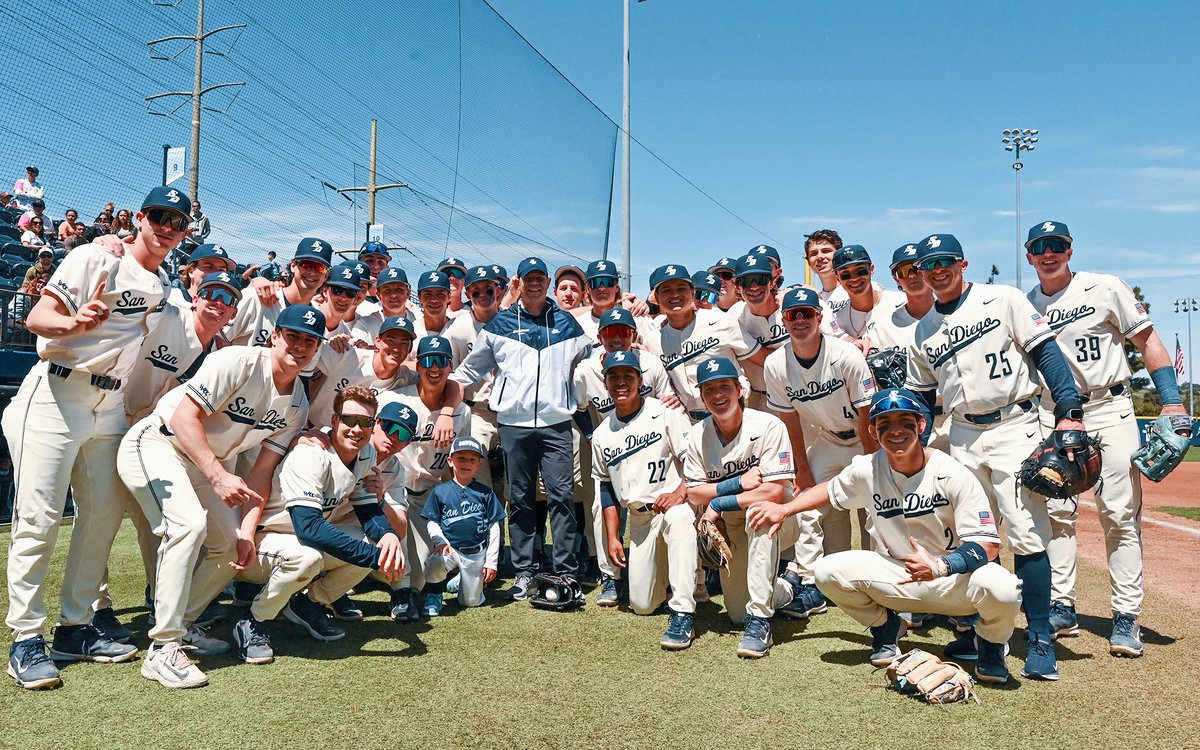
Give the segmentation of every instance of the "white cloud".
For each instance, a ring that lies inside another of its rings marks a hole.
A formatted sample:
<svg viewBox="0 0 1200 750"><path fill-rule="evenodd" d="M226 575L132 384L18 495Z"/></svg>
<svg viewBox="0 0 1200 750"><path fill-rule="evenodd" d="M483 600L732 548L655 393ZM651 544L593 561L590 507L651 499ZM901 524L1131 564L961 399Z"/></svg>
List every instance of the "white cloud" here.
<svg viewBox="0 0 1200 750"><path fill-rule="evenodd" d="M1186 203L1182 204L1172 204L1152 206L1151 210L1162 213L1200 213L1200 204L1194 203Z"/></svg>

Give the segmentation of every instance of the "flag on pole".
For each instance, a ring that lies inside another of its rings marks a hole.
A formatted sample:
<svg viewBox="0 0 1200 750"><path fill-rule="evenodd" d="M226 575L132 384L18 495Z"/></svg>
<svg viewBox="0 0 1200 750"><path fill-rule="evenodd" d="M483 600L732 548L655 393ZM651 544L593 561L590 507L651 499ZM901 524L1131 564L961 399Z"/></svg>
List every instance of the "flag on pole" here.
<svg viewBox="0 0 1200 750"><path fill-rule="evenodd" d="M1180 345L1178 334L1176 336L1176 342L1174 368L1178 377L1182 378L1184 374L1184 353Z"/></svg>
<svg viewBox="0 0 1200 750"><path fill-rule="evenodd" d="M168 149L165 156L166 162L164 173L166 178L164 184L168 185L184 176L185 168L185 155L186 151L185 147L177 147Z"/></svg>

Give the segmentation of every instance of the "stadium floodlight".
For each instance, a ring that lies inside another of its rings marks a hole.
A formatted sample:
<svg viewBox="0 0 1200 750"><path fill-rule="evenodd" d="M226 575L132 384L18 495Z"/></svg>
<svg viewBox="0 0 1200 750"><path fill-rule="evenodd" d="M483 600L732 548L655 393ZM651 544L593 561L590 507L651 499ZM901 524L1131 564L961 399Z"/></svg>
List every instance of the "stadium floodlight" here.
<svg viewBox="0 0 1200 750"><path fill-rule="evenodd" d="M1013 168L1015 173L1016 237L1015 278L1017 287L1021 288L1021 269L1024 252L1024 246L1022 240L1021 211L1020 172L1024 165L1021 160L1021 153L1035 150L1038 140L1037 136L1038 129L1023 129L1011 128L1002 130L1002 140L1006 152L1012 152L1014 156Z"/></svg>

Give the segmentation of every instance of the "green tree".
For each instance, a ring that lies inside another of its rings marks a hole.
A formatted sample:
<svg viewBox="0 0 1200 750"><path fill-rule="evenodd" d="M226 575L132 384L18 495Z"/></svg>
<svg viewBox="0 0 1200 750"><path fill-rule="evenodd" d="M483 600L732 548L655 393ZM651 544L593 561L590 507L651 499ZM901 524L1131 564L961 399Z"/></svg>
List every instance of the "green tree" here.
<svg viewBox="0 0 1200 750"><path fill-rule="evenodd" d="M993 265L990 272L986 282L988 284L994 284L995 279L998 277L999 272L998 266Z"/></svg>

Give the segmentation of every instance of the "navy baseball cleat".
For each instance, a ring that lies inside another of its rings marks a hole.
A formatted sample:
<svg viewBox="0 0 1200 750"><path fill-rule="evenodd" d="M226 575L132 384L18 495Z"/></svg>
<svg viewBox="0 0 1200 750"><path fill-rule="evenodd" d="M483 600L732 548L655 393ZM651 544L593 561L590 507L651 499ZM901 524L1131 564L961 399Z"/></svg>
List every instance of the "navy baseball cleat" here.
<svg viewBox="0 0 1200 750"><path fill-rule="evenodd" d="M897 613L888 610L887 620L882 625L869 628L872 635L872 651L869 660L872 665L878 667L888 666L899 654L898 642L901 620Z"/></svg>
<svg viewBox="0 0 1200 750"><path fill-rule="evenodd" d="M771 626L767 619L747 614L743 620L744 631L737 647L737 656L744 658L761 658L767 656L772 645Z"/></svg>
<svg viewBox="0 0 1200 750"><path fill-rule="evenodd" d="M230 651L231 647L228 642L208 635L208 628L198 623L194 623L186 628L186 632L182 639L182 643L198 655L207 656L222 654Z"/></svg>
<svg viewBox="0 0 1200 750"><path fill-rule="evenodd" d="M114 642L128 644L132 643L132 632L118 620L112 607L107 607L96 611L91 622L94 627Z"/></svg>
<svg viewBox="0 0 1200 750"><path fill-rule="evenodd" d="M1113 618L1112 634L1110 638L1110 654L1117 656L1138 657L1142 655L1144 651L1143 645L1140 635L1140 627L1136 622L1136 616L1124 613L1114 613Z"/></svg>
<svg viewBox="0 0 1200 750"><path fill-rule="evenodd" d="M1010 675L1005 663L1005 657L1008 651L1007 644L992 643L981 638L976 641L978 662L974 670L976 678L981 682L992 684L1003 684L1007 682Z"/></svg>
<svg viewBox="0 0 1200 750"><path fill-rule="evenodd" d="M239 657L248 664L268 664L274 662L274 656L266 624L258 621L252 617L246 617L235 624L233 631Z"/></svg>
<svg viewBox="0 0 1200 750"><path fill-rule="evenodd" d="M510 600L515 601L521 601L527 599L533 586L533 575L526 573L521 573L517 575L513 585L506 593L506 597Z"/></svg>
<svg viewBox="0 0 1200 750"><path fill-rule="evenodd" d="M129 661L137 656L137 647L127 644L117 643L106 637L91 624L71 626L56 626L50 651L51 657L63 661L93 661L103 663L115 663Z"/></svg>
<svg viewBox="0 0 1200 750"><path fill-rule="evenodd" d="M1078 635L1079 629L1075 607L1067 603L1055 600L1051 602L1049 616L1050 628L1054 638Z"/></svg>
<svg viewBox="0 0 1200 750"><path fill-rule="evenodd" d="M600 586L600 591L597 597L596 602L598 606L611 607L617 606L619 598L616 579L610 576L604 576L601 581Z"/></svg>
<svg viewBox="0 0 1200 750"><path fill-rule="evenodd" d="M979 659L979 650L977 642L974 628L956 632L955 639L944 647L944 654L947 659L964 661L973 661Z"/></svg>
<svg viewBox="0 0 1200 750"><path fill-rule="evenodd" d="M669 624L660 641L661 647L665 650L676 651L686 649L692 645L694 638L694 619L692 614L672 611L669 618Z"/></svg>
<svg viewBox="0 0 1200 750"><path fill-rule="evenodd" d="M34 690L58 687L62 682L59 671L47 653L47 645L43 636L38 636L14 642L10 648L8 674L13 677L18 687Z"/></svg>
<svg viewBox="0 0 1200 750"><path fill-rule="evenodd" d="M828 608L827 600L814 583L800 584L799 588L792 601L783 607L779 609L779 613L794 619L801 619L826 612Z"/></svg>
<svg viewBox="0 0 1200 750"><path fill-rule="evenodd" d="M345 636L345 631L332 624L324 606L312 601L305 592L301 591L293 595L284 610L284 614L287 619L305 629L313 639L324 641L332 641L340 639Z"/></svg>
<svg viewBox="0 0 1200 750"><path fill-rule="evenodd" d="M1059 680L1059 675L1054 643L1052 639L1044 635L1040 636L1034 633L1029 633L1026 640L1027 648L1027 655L1022 675L1029 678L1050 681Z"/></svg>
<svg viewBox="0 0 1200 750"><path fill-rule="evenodd" d="M414 602L414 590L410 588L400 588L392 591L390 597L391 610L390 615L393 620L399 622L416 622L420 617Z"/></svg>
<svg viewBox="0 0 1200 750"><path fill-rule="evenodd" d="M428 618L437 617L441 615L444 605L444 600L441 592L426 592L420 614Z"/></svg>
<svg viewBox="0 0 1200 750"><path fill-rule="evenodd" d="M363 611L350 599L348 595L343 595L329 605L334 618L341 621L361 621L364 616Z"/></svg>

